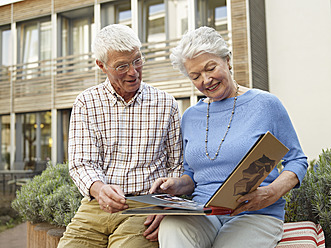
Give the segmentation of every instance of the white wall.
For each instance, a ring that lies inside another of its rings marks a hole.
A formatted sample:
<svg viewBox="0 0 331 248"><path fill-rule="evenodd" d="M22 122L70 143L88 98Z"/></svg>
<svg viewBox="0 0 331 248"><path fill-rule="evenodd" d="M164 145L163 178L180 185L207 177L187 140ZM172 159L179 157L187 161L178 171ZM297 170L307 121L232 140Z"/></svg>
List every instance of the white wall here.
<svg viewBox="0 0 331 248"><path fill-rule="evenodd" d="M285 106L288 111L298 135L304 151L310 160L317 158L323 149L331 148L331 5L331 0L266 0L266 15L269 68L270 92L278 96Z"/></svg>

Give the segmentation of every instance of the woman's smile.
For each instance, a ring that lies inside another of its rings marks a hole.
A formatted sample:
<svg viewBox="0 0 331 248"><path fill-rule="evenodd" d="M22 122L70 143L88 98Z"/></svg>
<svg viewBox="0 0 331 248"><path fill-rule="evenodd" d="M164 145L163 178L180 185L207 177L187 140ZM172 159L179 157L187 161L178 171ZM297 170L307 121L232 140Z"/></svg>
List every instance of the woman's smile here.
<svg viewBox="0 0 331 248"><path fill-rule="evenodd" d="M220 87L221 82L219 82L211 86L206 88L207 90L212 92L217 90L218 88L219 85Z"/></svg>

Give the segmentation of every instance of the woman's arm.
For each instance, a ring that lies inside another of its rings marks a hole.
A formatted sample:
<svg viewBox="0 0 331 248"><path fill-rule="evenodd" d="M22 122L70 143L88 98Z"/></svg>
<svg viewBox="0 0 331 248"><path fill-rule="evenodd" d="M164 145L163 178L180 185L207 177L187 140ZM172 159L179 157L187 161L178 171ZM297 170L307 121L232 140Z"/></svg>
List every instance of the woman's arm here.
<svg viewBox="0 0 331 248"><path fill-rule="evenodd" d="M288 171L283 171L272 183L267 186L258 188L254 191L243 196L238 199L239 203L247 202L244 204L239 206L231 215L236 215L242 212L247 211L255 211L266 207L274 203L281 197L293 188L299 183L299 180L295 173Z"/></svg>

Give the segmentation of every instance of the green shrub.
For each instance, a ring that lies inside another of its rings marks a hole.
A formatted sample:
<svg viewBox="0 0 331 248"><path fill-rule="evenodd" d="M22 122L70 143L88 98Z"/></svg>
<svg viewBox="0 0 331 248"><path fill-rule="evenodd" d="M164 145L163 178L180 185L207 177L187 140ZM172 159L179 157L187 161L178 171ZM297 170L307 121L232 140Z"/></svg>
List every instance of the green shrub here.
<svg viewBox="0 0 331 248"><path fill-rule="evenodd" d="M326 244L331 245L331 192L330 188L331 184L331 149L323 150L319 157L319 159L310 163L310 166L300 188L291 190L285 197L286 201L286 207L285 222L301 221L308 220L321 224L326 238Z"/></svg>
<svg viewBox="0 0 331 248"><path fill-rule="evenodd" d="M82 197L69 175L68 164L58 164L56 165L47 167L47 169L43 171L41 175L35 177L29 182L16 192L16 199L12 202L12 206L20 215L25 220L35 223L42 222L46 222L60 226L64 226L68 225L80 205Z"/></svg>

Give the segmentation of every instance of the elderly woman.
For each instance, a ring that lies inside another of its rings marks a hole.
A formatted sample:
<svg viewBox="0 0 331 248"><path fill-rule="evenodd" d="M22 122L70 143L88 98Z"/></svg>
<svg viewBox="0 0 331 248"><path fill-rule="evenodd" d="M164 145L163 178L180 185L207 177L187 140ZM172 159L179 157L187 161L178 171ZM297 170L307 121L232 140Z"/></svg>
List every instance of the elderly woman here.
<svg viewBox="0 0 331 248"><path fill-rule="evenodd" d="M286 110L278 99L272 94L256 89L250 89L237 84L231 74L231 54L224 40L214 29L207 27L201 27L184 35L177 47L173 49L171 57L173 65L190 78L195 87L206 96L184 113L182 120L182 130L184 146L184 165L185 171L181 178L159 178L149 192L163 192L178 195L184 194L193 195L193 199L201 203L205 203L224 181L248 150L256 141L260 135L269 131L290 149L283 159L284 170L279 175L277 167L271 172L258 189L241 197L238 201L242 204L230 215L198 216L167 216L161 223L159 237L160 247L200 247L275 247L278 242L282 238L285 200L281 197L291 189L299 186L307 170L307 159L301 148L295 131Z"/></svg>

